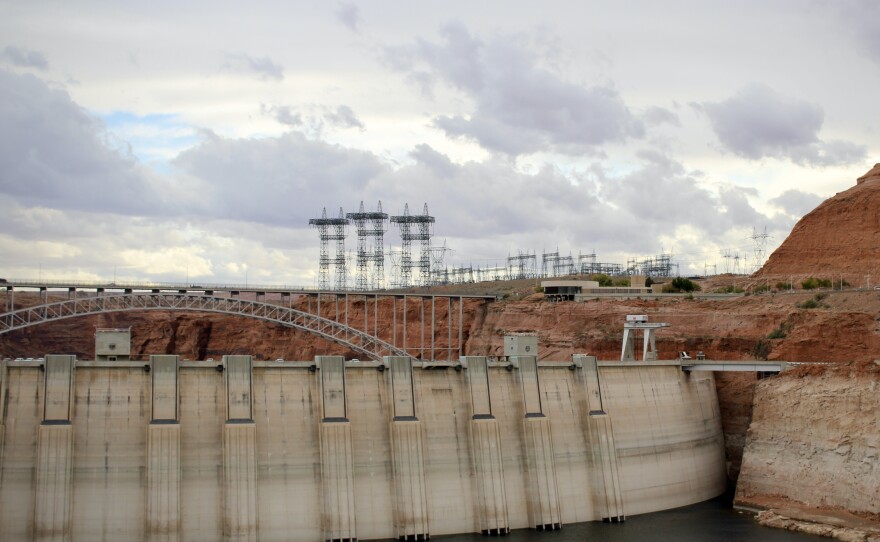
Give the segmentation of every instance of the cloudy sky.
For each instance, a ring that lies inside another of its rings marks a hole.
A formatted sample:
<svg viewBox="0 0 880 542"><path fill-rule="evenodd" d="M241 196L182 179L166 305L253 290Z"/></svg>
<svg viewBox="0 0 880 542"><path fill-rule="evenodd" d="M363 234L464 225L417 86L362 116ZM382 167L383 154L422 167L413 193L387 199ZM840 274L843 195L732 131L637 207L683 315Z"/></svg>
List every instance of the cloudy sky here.
<svg viewBox="0 0 880 542"><path fill-rule="evenodd" d="M643 1L326 2L318 1L227 3L210 2L0 1L0 277L18 277L267 283L315 286L319 240L308 219L381 203L386 213L401 214L406 203L417 214L426 202L435 219L435 244L447 243L447 265L494 266L520 251L596 254L599 261L618 263L670 252L686 273L732 270L737 253L742 271L754 264L753 232L768 232L768 253L784 240L797 220L823 200L853 185L880 157L880 4L873 0ZM386 246L400 246L398 231L386 235ZM357 245L352 231L346 248Z"/></svg>

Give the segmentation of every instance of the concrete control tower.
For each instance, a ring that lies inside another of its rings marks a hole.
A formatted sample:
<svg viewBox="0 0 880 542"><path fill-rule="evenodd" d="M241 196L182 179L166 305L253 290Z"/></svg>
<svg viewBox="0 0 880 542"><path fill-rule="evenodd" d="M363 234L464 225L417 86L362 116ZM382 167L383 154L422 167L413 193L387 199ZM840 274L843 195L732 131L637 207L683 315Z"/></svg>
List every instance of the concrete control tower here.
<svg viewBox="0 0 880 542"><path fill-rule="evenodd" d="M95 335L95 361L130 361L130 349L131 337L130 328L97 328Z"/></svg>
<svg viewBox="0 0 880 542"><path fill-rule="evenodd" d="M621 361L635 361L634 352L635 336L640 329L643 335L642 361L657 360L654 332L658 329L671 326L667 323L648 323L648 315L627 315L624 330L621 357Z"/></svg>

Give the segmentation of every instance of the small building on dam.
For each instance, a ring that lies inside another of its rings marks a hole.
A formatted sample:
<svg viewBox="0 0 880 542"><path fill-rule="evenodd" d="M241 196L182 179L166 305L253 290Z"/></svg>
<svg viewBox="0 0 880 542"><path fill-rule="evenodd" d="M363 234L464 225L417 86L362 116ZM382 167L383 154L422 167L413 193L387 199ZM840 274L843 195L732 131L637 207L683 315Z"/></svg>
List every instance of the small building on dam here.
<svg viewBox="0 0 880 542"><path fill-rule="evenodd" d="M561 362L538 361L535 355L512 355L499 361L473 355L446 362L418 361L401 356L358 362L324 355L310 361L256 361L246 355L230 355L216 361L188 361L172 355L154 355L147 361L129 359L127 345L103 335L95 361L56 354L33 360L3 360L0 376L0 540L289 540L426 539L433 535L476 532L498 536L519 528L554 530L578 521L624 521L626 517L695 503L721 494L726 484L723 436L712 372L682 370L681 361L601 361L583 354Z"/></svg>

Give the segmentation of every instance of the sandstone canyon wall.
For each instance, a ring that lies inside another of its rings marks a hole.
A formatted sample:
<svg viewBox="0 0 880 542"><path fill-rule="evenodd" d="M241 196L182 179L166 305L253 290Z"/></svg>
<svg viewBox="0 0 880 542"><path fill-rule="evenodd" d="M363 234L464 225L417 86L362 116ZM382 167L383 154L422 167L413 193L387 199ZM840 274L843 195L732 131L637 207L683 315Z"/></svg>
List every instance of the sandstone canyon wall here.
<svg viewBox="0 0 880 542"><path fill-rule="evenodd" d="M880 538L880 362L865 362L825 366L804 366L761 382L756 386L751 426L748 431L736 494L736 502L741 505L769 509L789 517L810 519L810 523L830 523L857 527L859 532L870 533L865 537L843 533L843 537L858 540ZM779 525L792 529L791 523Z"/></svg>

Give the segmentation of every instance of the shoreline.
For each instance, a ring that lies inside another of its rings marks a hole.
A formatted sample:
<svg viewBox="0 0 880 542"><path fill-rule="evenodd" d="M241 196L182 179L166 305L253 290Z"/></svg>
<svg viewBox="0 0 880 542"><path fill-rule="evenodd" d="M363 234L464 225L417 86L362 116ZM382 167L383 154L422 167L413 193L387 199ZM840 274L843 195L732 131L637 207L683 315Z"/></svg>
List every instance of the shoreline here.
<svg viewBox="0 0 880 542"><path fill-rule="evenodd" d="M777 497L761 497L742 502L734 502L734 509L755 514L755 521L762 526L833 538L846 542L880 542L880 522L844 510L817 508Z"/></svg>

